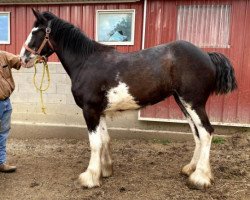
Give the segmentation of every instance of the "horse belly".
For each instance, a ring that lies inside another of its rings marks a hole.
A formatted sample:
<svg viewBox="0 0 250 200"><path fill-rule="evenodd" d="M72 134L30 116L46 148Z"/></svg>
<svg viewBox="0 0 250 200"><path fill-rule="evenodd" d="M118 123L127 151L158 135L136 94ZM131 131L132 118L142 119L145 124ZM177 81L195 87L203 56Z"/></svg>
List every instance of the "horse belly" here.
<svg viewBox="0 0 250 200"><path fill-rule="evenodd" d="M107 107L104 111L108 114L112 112L119 111L127 110L131 110L140 108L140 106L135 100L133 96L129 93L129 89L127 85L125 83L121 82L115 87L110 89L107 93L107 98L108 102Z"/></svg>

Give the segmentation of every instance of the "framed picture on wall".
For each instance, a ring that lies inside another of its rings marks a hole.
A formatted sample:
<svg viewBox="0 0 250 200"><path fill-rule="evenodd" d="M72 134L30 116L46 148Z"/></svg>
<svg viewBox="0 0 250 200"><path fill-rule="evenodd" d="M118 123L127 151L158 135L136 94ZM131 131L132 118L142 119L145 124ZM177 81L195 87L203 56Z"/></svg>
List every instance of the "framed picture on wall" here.
<svg viewBox="0 0 250 200"><path fill-rule="evenodd" d="M104 44L111 45L134 45L134 38L135 16L135 10L133 9L128 9L124 10L97 10L96 13L96 41L97 41Z"/></svg>
<svg viewBox="0 0 250 200"><path fill-rule="evenodd" d="M0 44L10 44L10 12L0 12Z"/></svg>

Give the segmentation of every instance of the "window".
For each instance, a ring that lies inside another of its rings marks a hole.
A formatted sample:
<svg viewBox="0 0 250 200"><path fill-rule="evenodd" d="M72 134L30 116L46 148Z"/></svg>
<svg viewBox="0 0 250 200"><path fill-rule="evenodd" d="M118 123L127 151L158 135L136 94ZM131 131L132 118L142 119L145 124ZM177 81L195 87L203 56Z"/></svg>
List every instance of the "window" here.
<svg viewBox="0 0 250 200"><path fill-rule="evenodd" d="M127 10L97 10L96 13L96 40L99 42L110 45L133 45L134 43L134 35L135 15L135 11L134 9L131 9Z"/></svg>
<svg viewBox="0 0 250 200"><path fill-rule="evenodd" d="M231 5L182 5L178 7L177 32L177 39L187 40L196 45L201 47L224 48L228 48L229 46L230 21Z"/></svg>
<svg viewBox="0 0 250 200"><path fill-rule="evenodd" d="M0 44L10 44L10 13L8 12L0 12Z"/></svg>

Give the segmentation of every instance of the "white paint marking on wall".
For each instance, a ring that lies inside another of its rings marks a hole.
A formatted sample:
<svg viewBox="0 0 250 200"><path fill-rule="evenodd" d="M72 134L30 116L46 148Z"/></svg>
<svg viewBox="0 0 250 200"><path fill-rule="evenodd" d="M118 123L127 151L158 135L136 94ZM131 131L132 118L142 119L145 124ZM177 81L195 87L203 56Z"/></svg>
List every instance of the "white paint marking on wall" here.
<svg viewBox="0 0 250 200"><path fill-rule="evenodd" d="M127 83L119 82L118 86L115 87L110 89L107 94L108 104L106 109L105 111L108 115L111 111L112 112L120 110L128 110L137 109L141 107L135 102L134 98L129 92L129 87L125 84Z"/></svg>

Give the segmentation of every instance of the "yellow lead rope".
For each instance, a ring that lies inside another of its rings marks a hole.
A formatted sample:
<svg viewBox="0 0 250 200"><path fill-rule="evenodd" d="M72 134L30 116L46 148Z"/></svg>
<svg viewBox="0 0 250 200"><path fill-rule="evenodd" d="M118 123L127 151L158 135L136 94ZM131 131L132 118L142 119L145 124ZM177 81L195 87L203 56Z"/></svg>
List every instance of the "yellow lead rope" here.
<svg viewBox="0 0 250 200"><path fill-rule="evenodd" d="M43 113L46 114L45 109L46 111L46 107L44 105L43 96L43 92L44 92L49 88L50 84L50 77L48 65L46 61L44 60L42 60L42 61L37 58L34 63L35 73L34 71L33 82L35 87L40 93L40 98L41 106L42 106L41 108ZM43 70L40 86L38 87L36 83L37 65L36 67L37 63L38 63L42 62L43 66ZM48 83L46 87L44 88L43 89L43 85L45 74L46 72L47 76L47 79Z"/></svg>

